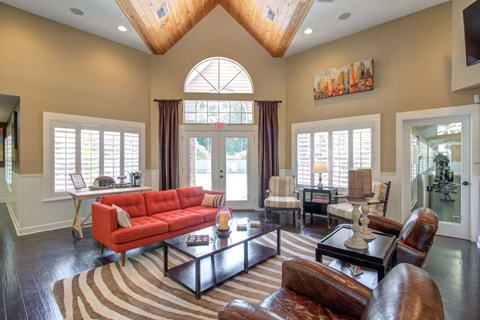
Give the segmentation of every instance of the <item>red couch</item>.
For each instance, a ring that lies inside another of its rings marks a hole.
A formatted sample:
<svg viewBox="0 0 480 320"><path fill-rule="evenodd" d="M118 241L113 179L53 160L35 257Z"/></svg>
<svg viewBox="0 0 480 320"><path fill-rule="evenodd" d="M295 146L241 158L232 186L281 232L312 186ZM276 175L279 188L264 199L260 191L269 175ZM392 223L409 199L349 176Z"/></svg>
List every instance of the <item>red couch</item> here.
<svg viewBox="0 0 480 320"><path fill-rule="evenodd" d="M209 207L201 205L205 193L214 194L223 194L223 192L215 191L207 191L200 187L186 187L163 191L155 191L143 193L114 195L102 197L99 202L92 203L92 230L93 238L99 241L101 245L101 250L105 246L116 252L121 253L122 266L125 266L125 254L127 250L133 249L214 225L218 207ZM120 227L117 222L117 211L113 204L127 211L130 217L132 227L126 228Z"/></svg>

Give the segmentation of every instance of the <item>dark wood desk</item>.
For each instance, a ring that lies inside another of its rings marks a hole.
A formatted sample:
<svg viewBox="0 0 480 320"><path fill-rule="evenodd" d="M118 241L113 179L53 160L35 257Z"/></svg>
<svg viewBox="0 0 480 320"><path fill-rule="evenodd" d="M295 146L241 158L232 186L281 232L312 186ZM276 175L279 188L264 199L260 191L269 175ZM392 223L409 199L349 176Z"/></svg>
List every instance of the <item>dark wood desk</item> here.
<svg viewBox="0 0 480 320"><path fill-rule="evenodd" d="M349 226L344 225L337 228L318 243L316 251L316 260L322 263L322 256L325 255L361 266L371 268L377 271L378 275L378 282L382 280L386 273L388 268L392 262L396 248L396 236L390 235L372 230L376 237L373 241L369 242L368 248L363 250L359 249L352 249L345 246L344 243L353 233Z"/></svg>

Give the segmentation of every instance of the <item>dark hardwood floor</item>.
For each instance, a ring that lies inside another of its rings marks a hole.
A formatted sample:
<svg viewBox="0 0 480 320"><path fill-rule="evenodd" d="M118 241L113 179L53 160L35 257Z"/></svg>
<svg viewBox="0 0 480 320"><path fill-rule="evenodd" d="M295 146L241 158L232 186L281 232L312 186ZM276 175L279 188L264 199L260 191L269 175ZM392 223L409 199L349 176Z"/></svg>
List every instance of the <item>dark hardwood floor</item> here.
<svg viewBox="0 0 480 320"><path fill-rule="evenodd" d="M85 238L80 240L73 237L70 228L17 237L5 204L0 204L0 278L1 282L0 299L0 319L62 319L61 315L49 288L53 282L120 259L120 255L107 249L101 255L96 242L91 238L91 229L85 228ZM480 319L480 267L479 250L475 243L461 240L437 236L423 268L432 274L442 294L445 312L448 319ZM282 224L282 229L308 235L325 236L328 232L324 218L315 215L312 225L307 219L307 224L294 226L290 215L272 213L268 220ZM129 251L127 257L160 247L160 244ZM235 216L245 216L262 219L263 213L236 212Z"/></svg>

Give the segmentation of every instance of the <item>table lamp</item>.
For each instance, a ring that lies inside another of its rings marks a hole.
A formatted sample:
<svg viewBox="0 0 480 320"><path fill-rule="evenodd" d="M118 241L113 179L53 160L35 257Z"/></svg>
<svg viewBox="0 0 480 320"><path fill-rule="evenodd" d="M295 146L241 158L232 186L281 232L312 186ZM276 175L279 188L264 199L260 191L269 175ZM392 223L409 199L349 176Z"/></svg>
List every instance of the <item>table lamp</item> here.
<svg viewBox="0 0 480 320"><path fill-rule="evenodd" d="M322 178L322 173L327 173L328 171L328 164L325 162L314 162L313 168L313 172L315 173L319 173L319 176L318 187L321 188L323 187Z"/></svg>

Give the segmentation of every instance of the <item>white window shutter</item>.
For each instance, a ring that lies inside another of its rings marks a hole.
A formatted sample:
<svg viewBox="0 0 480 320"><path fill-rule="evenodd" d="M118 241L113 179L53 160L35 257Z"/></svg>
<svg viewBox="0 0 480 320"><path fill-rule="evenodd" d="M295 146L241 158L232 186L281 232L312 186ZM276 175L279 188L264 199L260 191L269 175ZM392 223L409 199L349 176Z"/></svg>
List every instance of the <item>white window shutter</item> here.
<svg viewBox="0 0 480 320"><path fill-rule="evenodd" d="M311 133L302 133L297 135L297 175L296 180L297 178L297 184L302 185L311 185L310 179L311 173Z"/></svg>
<svg viewBox="0 0 480 320"><path fill-rule="evenodd" d="M81 129L81 153L80 157L81 165L81 173L87 186L92 186L94 181L100 174L100 132L97 130Z"/></svg>
<svg viewBox="0 0 480 320"><path fill-rule="evenodd" d="M124 173L127 174L131 172L139 171L140 167L140 135L137 133L130 133L126 132L124 135Z"/></svg>
<svg viewBox="0 0 480 320"><path fill-rule="evenodd" d="M54 132L54 149L53 153L54 157L54 192L63 192L74 187L73 186L69 174L76 173L76 130L73 128L69 128L55 127Z"/></svg>
<svg viewBox="0 0 480 320"><path fill-rule="evenodd" d="M117 177L121 174L121 137L120 132L108 131L104 131L103 140L103 146L104 150L103 155L103 164L104 166L103 175L111 177L115 179Z"/></svg>

